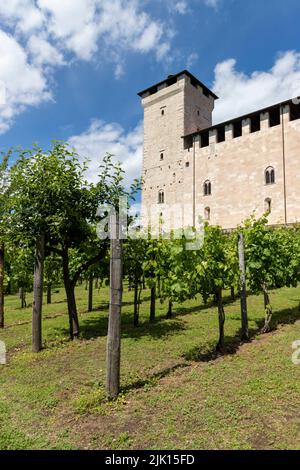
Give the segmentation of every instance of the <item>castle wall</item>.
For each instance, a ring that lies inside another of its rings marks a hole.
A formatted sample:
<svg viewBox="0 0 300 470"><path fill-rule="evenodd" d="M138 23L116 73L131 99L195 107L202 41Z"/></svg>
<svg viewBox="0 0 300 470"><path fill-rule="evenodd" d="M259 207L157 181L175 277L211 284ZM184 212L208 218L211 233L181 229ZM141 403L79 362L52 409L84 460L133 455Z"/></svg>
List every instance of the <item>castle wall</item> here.
<svg viewBox="0 0 300 470"><path fill-rule="evenodd" d="M242 119L242 135L236 138L234 129L242 118L215 127L211 127L214 96L198 84L192 83L190 77L183 74L178 77L177 82L168 86L163 82L152 94L146 92L142 100L144 111L144 144L142 210L142 221L145 228L149 225L150 217L156 224L157 230L159 219L163 220L165 229L187 227L198 223L199 216L205 219L209 216L210 223L227 229L236 227L253 214L258 217L266 212L270 203L269 224L279 224L300 222L300 115L298 110L296 120L290 120L290 106L286 104L280 106L281 117L279 121L279 105L259 113L254 113ZM275 184L266 184L265 171L269 166L275 169ZM211 195L204 196L204 183L208 179L211 183ZM164 191L164 203L159 204L159 191ZM205 143L205 134L209 133L209 140ZM162 153L164 160L159 160Z"/></svg>
<svg viewBox="0 0 300 470"><path fill-rule="evenodd" d="M200 142L195 142L196 215L205 216L205 209L210 208L210 223L225 228L231 228L235 227L255 212L255 216L261 216L266 210L266 199L271 199L271 212L269 216L269 224L276 224L285 223L285 209L283 148L283 139L282 124L269 128L268 115L261 115L261 130L250 134L249 122L243 121L243 136L232 139L232 129L228 126L226 132L226 138L225 142L216 143L216 134L212 131L210 137L210 146L200 149ZM289 110L287 106L283 115L284 127L286 182L287 223L292 223L300 220L300 120L289 122ZM265 169L270 166L275 169L276 184L265 185ZM185 175L184 189L189 194L192 181L193 169L191 163ZM206 180L210 180L212 185L212 195L204 196L203 184ZM184 160L192 161L193 155L193 148L185 151Z"/></svg>

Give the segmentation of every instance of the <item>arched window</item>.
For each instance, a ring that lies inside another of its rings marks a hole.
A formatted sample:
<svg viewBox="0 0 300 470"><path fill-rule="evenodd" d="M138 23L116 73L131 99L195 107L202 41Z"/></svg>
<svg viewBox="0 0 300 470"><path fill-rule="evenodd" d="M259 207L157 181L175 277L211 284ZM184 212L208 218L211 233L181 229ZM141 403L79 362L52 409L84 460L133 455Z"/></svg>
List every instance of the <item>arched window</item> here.
<svg viewBox="0 0 300 470"><path fill-rule="evenodd" d="M275 169L272 167L268 167L265 171L265 184L269 185L270 184L274 184L275 182Z"/></svg>
<svg viewBox="0 0 300 470"><path fill-rule="evenodd" d="M270 198L266 198L265 201L265 212L270 213L271 213L272 207L272 200Z"/></svg>
<svg viewBox="0 0 300 470"><path fill-rule="evenodd" d="M164 204L164 191L162 190L160 190L158 194L158 203L160 204Z"/></svg>
<svg viewBox="0 0 300 470"><path fill-rule="evenodd" d="M209 207L206 207L204 213L205 219L206 221L210 221L210 214L211 212Z"/></svg>
<svg viewBox="0 0 300 470"><path fill-rule="evenodd" d="M210 181L208 180L207 179L204 183L204 188L203 186L204 192L204 196L210 196L212 193L211 188L212 190L212 186Z"/></svg>

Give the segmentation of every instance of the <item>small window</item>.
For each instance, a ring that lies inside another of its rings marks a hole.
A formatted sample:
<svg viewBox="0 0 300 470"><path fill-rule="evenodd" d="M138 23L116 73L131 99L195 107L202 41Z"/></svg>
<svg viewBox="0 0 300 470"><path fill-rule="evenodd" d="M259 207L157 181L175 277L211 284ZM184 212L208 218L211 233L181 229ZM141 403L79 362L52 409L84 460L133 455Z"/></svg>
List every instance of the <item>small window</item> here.
<svg viewBox="0 0 300 470"><path fill-rule="evenodd" d="M265 184L270 185L275 183L275 171L273 167L268 167L265 171Z"/></svg>
<svg viewBox="0 0 300 470"><path fill-rule="evenodd" d="M160 153L160 160L163 161L164 159L164 153Z"/></svg>
<svg viewBox="0 0 300 470"><path fill-rule="evenodd" d="M272 200L270 198L266 198L265 201L265 210L267 213L271 213L272 205Z"/></svg>
<svg viewBox="0 0 300 470"><path fill-rule="evenodd" d="M201 111L197 110L197 115L200 116L200 112Z"/></svg>
<svg viewBox="0 0 300 470"><path fill-rule="evenodd" d="M164 191L162 190L160 190L158 194L158 203L160 204L164 204Z"/></svg>
<svg viewBox="0 0 300 470"><path fill-rule="evenodd" d="M212 186L210 181L208 180L204 182L204 196L210 196L212 193Z"/></svg>
<svg viewBox="0 0 300 470"><path fill-rule="evenodd" d="M188 168L190 165L190 163L188 162L185 163L186 168Z"/></svg>
<svg viewBox="0 0 300 470"><path fill-rule="evenodd" d="M161 111L161 116L164 116L165 115L165 111L163 108Z"/></svg>
<svg viewBox="0 0 300 470"><path fill-rule="evenodd" d="M204 212L204 216L206 221L210 221L211 212L209 207L206 207Z"/></svg>

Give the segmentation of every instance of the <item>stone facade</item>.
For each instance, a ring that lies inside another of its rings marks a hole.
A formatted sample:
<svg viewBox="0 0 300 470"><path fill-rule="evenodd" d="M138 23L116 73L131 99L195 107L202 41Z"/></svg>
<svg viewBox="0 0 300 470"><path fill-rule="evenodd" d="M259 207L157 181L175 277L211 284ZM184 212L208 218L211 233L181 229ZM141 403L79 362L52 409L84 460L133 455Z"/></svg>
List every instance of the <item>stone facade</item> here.
<svg viewBox="0 0 300 470"><path fill-rule="evenodd" d="M212 126L212 114L216 96L188 72L184 71L151 88L140 93L144 110L144 145L142 207L142 219L144 227L157 226L159 220L163 222L168 229L196 225L199 217L209 220L211 224L219 225L227 229L235 227L255 212L257 217L270 209L269 224L279 224L300 222L300 117L298 101L291 100L228 122ZM270 167L274 172L274 181L267 181L266 171ZM205 191L205 182L210 183L210 189Z"/></svg>

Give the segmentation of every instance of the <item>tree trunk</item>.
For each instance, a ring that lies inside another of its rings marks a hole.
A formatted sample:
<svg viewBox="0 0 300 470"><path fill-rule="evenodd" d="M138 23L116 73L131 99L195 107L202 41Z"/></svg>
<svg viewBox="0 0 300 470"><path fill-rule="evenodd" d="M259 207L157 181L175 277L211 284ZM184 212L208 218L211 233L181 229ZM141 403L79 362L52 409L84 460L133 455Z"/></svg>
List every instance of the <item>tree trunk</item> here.
<svg viewBox="0 0 300 470"><path fill-rule="evenodd" d="M69 320L69 324L70 336L71 340L78 338L79 334L79 324L76 304L75 293L75 284L71 281L70 277L69 268L69 262L68 249L63 250L63 273L64 283L67 299Z"/></svg>
<svg viewBox="0 0 300 470"><path fill-rule="evenodd" d="M0 328L4 328L4 259L5 249L4 244L2 241L0 244Z"/></svg>
<svg viewBox="0 0 300 470"><path fill-rule="evenodd" d="M100 279L96 278L95 283L95 289L99 289L99 280Z"/></svg>
<svg viewBox="0 0 300 470"><path fill-rule="evenodd" d="M269 295L266 284L264 282L262 286L264 297L265 317L265 323L262 329L261 328L261 333L266 333L270 331L270 325L272 317L273 312L272 311L272 307L271 307Z"/></svg>
<svg viewBox="0 0 300 470"><path fill-rule="evenodd" d="M172 311L173 305L172 300L169 300L168 309L167 316L166 316L168 319L172 317Z"/></svg>
<svg viewBox="0 0 300 470"><path fill-rule="evenodd" d="M35 254L34 275L34 298L33 302L32 323L32 352L39 352L42 348L42 313L43 291L43 277L44 263L45 241L45 236L41 235L36 244Z"/></svg>
<svg viewBox="0 0 300 470"><path fill-rule="evenodd" d="M108 399L112 399L118 395L120 387L120 361L121 339L121 320L122 298L122 242L119 236L119 215L114 215L110 217L111 237L110 270L110 296L109 317L107 343L107 382L106 386Z"/></svg>
<svg viewBox="0 0 300 470"><path fill-rule="evenodd" d="M249 339L248 317L247 304L246 280L245 258L244 251L244 237L242 232L239 237L238 246L239 259L240 281L240 291L241 313L241 337L242 341L248 341Z"/></svg>
<svg viewBox="0 0 300 470"><path fill-rule="evenodd" d="M219 329L219 340L217 345L216 350L222 353L224 352L225 344L224 328L225 320L225 314L223 306L222 293L222 289L218 289L218 290L216 294L218 305L218 309Z"/></svg>
<svg viewBox="0 0 300 470"><path fill-rule="evenodd" d="M94 275L90 274L89 279L89 285L88 302L88 312L92 312L93 308L93 276Z"/></svg>
<svg viewBox="0 0 300 470"><path fill-rule="evenodd" d="M156 288L154 285L151 289L151 293L150 308L150 320L151 322L155 321L156 311Z"/></svg>
<svg viewBox="0 0 300 470"><path fill-rule="evenodd" d="M52 303L52 286L53 285L49 284L47 286L47 303L48 305Z"/></svg>
<svg viewBox="0 0 300 470"><path fill-rule="evenodd" d="M139 288L138 290L138 286L137 282L134 286L134 325L135 327L139 326L139 298L138 294Z"/></svg>
<svg viewBox="0 0 300 470"><path fill-rule="evenodd" d="M235 288L232 286L230 289L230 297L231 301L234 301L235 299Z"/></svg>
<svg viewBox="0 0 300 470"><path fill-rule="evenodd" d="M20 287L19 292L19 296L21 303L21 309L22 309L26 308L27 304L26 306L26 295L24 287L22 287L24 286Z"/></svg>

